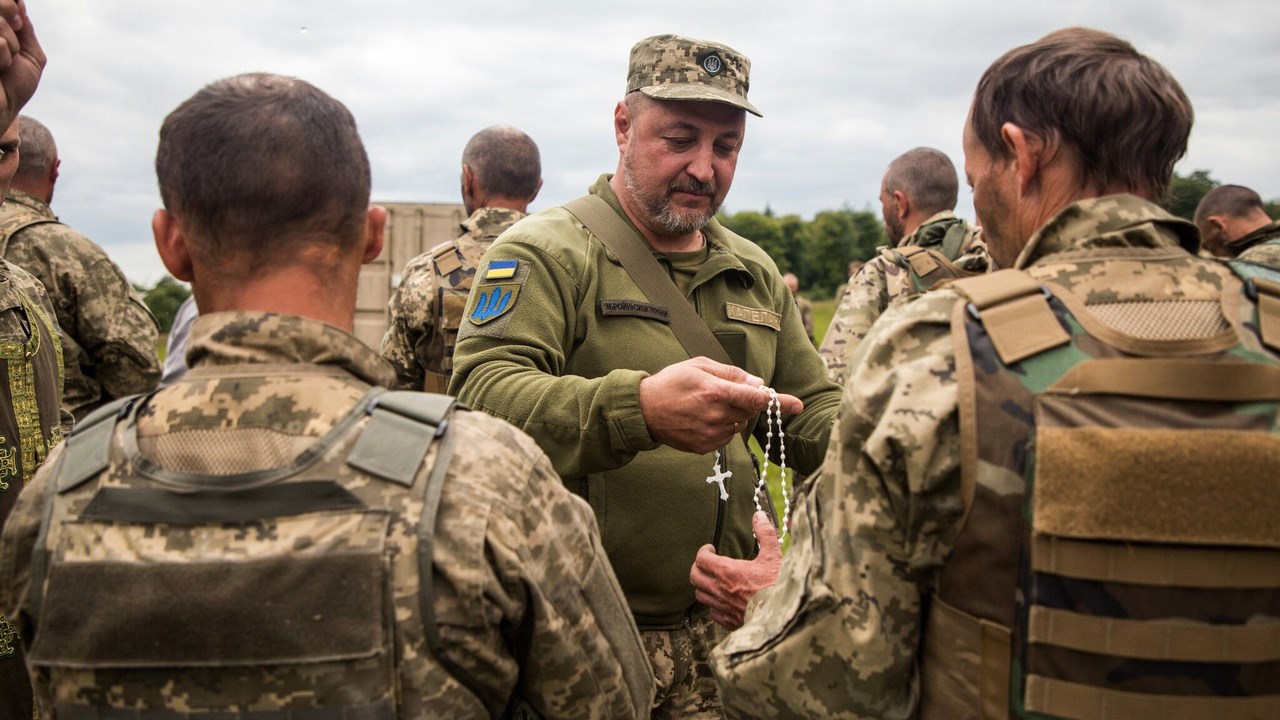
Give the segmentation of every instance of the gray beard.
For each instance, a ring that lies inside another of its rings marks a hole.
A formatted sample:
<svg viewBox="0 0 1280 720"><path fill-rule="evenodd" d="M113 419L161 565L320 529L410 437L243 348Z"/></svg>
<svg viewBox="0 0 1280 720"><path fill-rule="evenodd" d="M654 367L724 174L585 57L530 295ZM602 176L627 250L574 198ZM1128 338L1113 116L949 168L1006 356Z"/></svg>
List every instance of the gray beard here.
<svg viewBox="0 0 1280 720"><path fill-rule="evenodd" d="M669 197L649 195L641 191L633 181L630 158L626 157L623 163L624 185L644 209L649 219L661 229L673 236L681 236L700 231L718 213L719 205L714 202L705 212L688 211L684 214L678 213L672 206Z"/></svg>

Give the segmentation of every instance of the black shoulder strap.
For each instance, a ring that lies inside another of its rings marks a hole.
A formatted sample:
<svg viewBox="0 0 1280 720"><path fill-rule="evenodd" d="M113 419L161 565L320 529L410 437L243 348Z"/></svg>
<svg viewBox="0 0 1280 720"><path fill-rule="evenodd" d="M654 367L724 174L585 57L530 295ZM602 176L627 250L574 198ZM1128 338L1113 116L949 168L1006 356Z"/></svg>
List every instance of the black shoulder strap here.
<svg viewBox="0 0 1280 720"><path fill-rule="evenodd" d="M601 198L594 195L587 195L566 203L563 207L580 220L620 261L624 269L651 302L666 306L669 310L670 328L691 357L705 356L724 364L733 364L724 348L654 257L648 243Z"/></svg>

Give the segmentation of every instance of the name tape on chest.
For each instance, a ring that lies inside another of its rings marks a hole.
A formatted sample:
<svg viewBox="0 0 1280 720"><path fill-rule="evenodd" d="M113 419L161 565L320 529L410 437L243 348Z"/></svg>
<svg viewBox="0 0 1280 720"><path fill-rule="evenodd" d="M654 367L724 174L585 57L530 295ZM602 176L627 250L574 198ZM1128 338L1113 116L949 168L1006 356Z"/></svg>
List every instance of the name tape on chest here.
<svg viewBox="0 0 1280 720"><path fill-rule="evenodd" d="M669 311L666 307L645 302L630 300L601 300L597 304L601 315L605 317L624 316L630 316L644 318L666 323L670 323Z"/></svg>
<svg viewBox="0 0 1280 720"><path fill-rule="evenodd" d="M727 301L725 305L726 316L732 320L769 327L777 331L781 329L781 314L768 310L748 307Z"/></svg>

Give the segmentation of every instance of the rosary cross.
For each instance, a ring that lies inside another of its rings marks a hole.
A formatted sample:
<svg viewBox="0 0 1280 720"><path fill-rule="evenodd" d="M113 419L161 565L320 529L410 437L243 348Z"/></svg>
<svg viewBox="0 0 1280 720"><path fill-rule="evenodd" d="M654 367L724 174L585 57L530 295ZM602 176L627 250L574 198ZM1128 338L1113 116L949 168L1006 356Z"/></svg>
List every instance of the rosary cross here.
<svg viewBox="0 0 1280 720"><path fill-rule="evenodd" d="M721 469L720 462L720 451L717 449L713 470L714 474L704 480L709 484L716 483L719 488L720 500L728 500L728 493L724 483L728 479L732 476L732 472L726 469Z"/></svg>

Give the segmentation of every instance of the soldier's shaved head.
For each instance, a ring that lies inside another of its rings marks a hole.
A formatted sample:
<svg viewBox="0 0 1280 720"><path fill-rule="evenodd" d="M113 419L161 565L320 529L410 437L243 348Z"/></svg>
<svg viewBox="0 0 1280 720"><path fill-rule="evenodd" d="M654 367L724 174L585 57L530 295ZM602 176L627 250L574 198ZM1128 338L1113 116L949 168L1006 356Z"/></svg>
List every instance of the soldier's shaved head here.
<svg viewBox="0 0 1280 720"><path fill-rule="evenodd" d="M1247 187L1236 185L1223 185L1212 189L1202 198L1195 211L1194 221L1201 233L1202 247L1218 257L1236 257L1244 248L1237 241L1272 222L1258 193Z"/></svg>
<svg viewBox="0 0 1280 720"><path fill-rule="evenodd" d="M959 182L957 170L948 156L939 150L926 147L917 147L899 156L890 163L884 175L884 186L889 192L900 191L908 195L919 211L929 215L946 210L954 210L957 203Z"/></svg>
<svg viewBox="0 0 1280 720"><path fill-rule="evenodd" d="M14 176L14 181L40 181L48 178L58 159L56 144L52 134L46 126L37 120L27 115L20 115L18 120L20 143L18 168Z"/></svg>
<svg viewBox="0 0 1280 720"><path fill-rule="evenodd" d="M1206 218L1213 215L1226 215L1239 218L1246 218L1259 213L1265 213L1265 207L1258 193L1247 187L1236 185L1223 185L1212 189L1203 196L1195 211L1195 221L1198 225L1203 223Z"/></svg>
<svg viewBox="0 0 1280 720"><path fill-rule="evenodd" d="M541 183L541 171L540 154L537 146L529 136L517 128L499 125L484 129L474 135L464 149L462 163L475 173L482 189L489 195L528 202L537 192Z"/></svg>
<svg viewBox="0 0 1280 720"><path fill-rule="evenodd" d="M370 191L370 165L353 117L344 105L304 80L255 72L209 83L166 117L161 129L155 168L165 208L180 218L194 251L210 258L244 258L248 273L291 258L299 244L325 244L344 249L356 248L364 234Z"/></svg>

